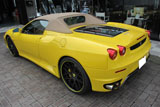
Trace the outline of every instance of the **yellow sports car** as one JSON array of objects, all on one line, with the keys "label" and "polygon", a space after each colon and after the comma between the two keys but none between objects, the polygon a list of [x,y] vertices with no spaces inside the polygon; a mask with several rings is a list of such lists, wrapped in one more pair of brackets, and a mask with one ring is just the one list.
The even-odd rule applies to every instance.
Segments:
[{"label": "yellow sports car", "polygon": [[17,28],[11,29],[4,34],[4,39],[12,55],[16,57],[21,56],[27,58],[48,71],[57,77],[62,79],[66,87],[71,91],[75,93],[81,94],[90,90],[104,92],[115,90],[122,86],[129,77],[146,63],[146,59],[148,58],[151,45],[149,36],[151,35],[147,30],[129,25],[119,23],[111,22],[106,23],[99,19],[93,16],[88,14],[78,13],[74,13],[66,13],[52,14],[39,17],[33,20],[27,24],[22,28]]}]

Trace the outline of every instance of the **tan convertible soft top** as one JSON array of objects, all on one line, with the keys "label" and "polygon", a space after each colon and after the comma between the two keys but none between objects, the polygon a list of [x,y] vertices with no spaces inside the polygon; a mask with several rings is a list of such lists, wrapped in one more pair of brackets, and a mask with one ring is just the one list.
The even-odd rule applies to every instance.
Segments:
[{"label": "tan convertible soft top", "polygon": [[[58,32],[63,33],[72,33],[72,30],[71,32],[70,28],[75,27],[82,25],[90,25],[101,24],[105,24],[105,22],[91,15],[83,13],[71,12],[67,12],[69,13],[61,13],[51,14],[39,17],[33,20],[40,20],[38,19],[48,20],[49,22],[48,27],[47,25],[46,30]],[[64,22],[64,18],[74,17],[72,16],[74,16],[85,16],[85,22],[83,23],[76,24],[69,26]]]}]

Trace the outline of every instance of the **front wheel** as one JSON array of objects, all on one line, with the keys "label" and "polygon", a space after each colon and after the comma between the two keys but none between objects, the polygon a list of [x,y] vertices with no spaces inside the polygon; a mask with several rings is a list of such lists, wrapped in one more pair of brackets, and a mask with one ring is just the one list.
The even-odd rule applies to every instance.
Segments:
[{"label": "front wheel", "polygon": [[11,54],[15,57],[18,57],[19,55],[18,51],[10,37],[7,37],[6,40],[7,40],[7,44]]},{"label": "front wheel", "polygon": [[63,59],[62,60],[60,63],[60,71],[61,77],[66,87],[71,91],[78,94],[82,94],[90,90],[91,88],[90,82],[88,77],[86,73],[80,64],[75,60],[72,58],[68,57]]}]

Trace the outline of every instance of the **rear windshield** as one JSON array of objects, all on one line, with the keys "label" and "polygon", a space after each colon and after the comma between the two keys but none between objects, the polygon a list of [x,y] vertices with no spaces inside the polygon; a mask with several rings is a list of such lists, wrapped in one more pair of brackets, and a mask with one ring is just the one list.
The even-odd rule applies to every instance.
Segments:
[{"label": "rear windshield", "polygon": [[82,23],[86,22],[85,21],[85,16],[75,16],[73,17],[65,18],[64,21],[66,24],[70,26],[71,25]]},{"label": "rear windshield", "polygon": [[73,31],[84,33],[93,34],[102,36],[113,37],[118,35],[124,32],[128,31],[128,30],[120,28],[108,26],[96,25],[90,25],[92,26],[87,26],[81,27],[77,29],[76,29]]}]

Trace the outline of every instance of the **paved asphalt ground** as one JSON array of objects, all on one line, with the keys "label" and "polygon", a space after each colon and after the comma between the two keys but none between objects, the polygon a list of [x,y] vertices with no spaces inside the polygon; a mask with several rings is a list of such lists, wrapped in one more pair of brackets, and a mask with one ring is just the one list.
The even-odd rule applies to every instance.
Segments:
[{"label": "paved asphalt ground", "polygon": [[151,107],[149,106],[156,107],[160,107],[160,58],[155,56],[151,56],[146,65],[141,69],[139,73],[135,75],[130,79],[129,79],[123,87],[116,91],[107,93],[90,92],[90,93],[83,95],[77,95],[67,90],[62,81],[41,68],[33,63],[21,57],[16,58],[11,56],[8,50],[5,46],[2,34],[0,34],[0,107],[58,107],[56,106],[63,107],[117,107],[121,106],[122,107]]}]

